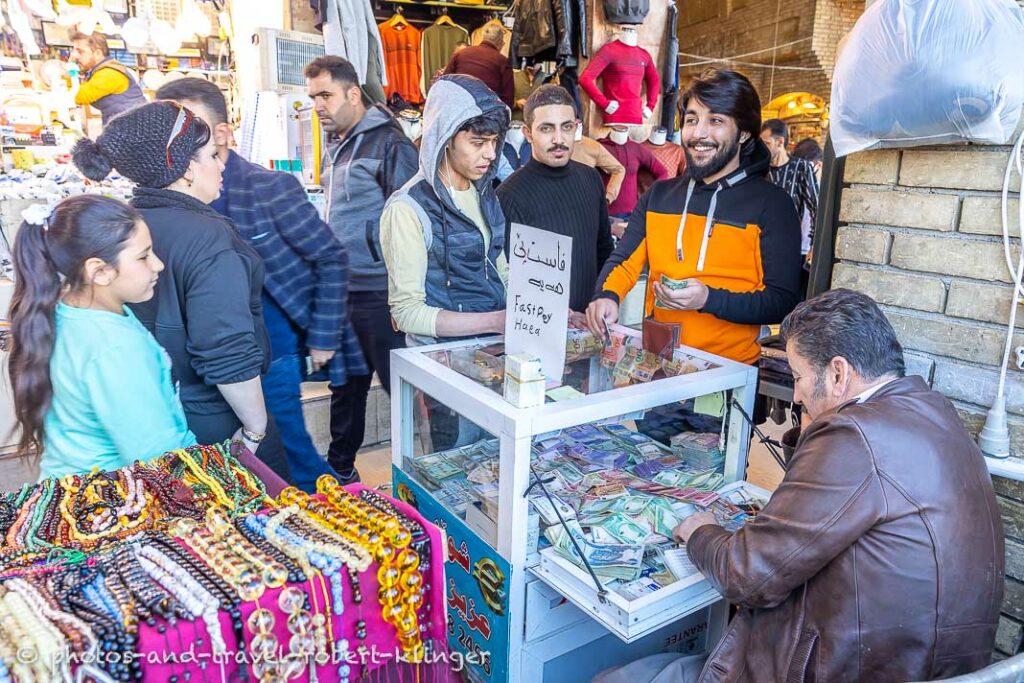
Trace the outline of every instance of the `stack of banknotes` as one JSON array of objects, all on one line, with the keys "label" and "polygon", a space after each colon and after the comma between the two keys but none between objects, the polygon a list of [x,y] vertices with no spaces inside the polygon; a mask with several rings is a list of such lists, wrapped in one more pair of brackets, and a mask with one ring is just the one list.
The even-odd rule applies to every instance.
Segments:
[{"label": "stack of banknotes", "polygon": [[[584,556],[602,583],[632,600],[682,578],[666,567],[664,557],[674,546],[672,530],[685,518],[700,510],[710,510],[726,530],[738,530],[751,516],[750,506],[740,507],[716,493],[724,484],[724,458],[717,433],[684,433],[674,437],[670,448],[621,424],[577,426],[535,438],[532,448],[532,467],[544,483],[547,494],[535,485],[528,499],[539,515],[542,548],[551,545],[559,555],[584,568]],[[411,459],[412,469],[440,502],[461,515],[468,505],[475,504],[494,520],[498,520],[498,440],[486,439],[467,446]]]}]

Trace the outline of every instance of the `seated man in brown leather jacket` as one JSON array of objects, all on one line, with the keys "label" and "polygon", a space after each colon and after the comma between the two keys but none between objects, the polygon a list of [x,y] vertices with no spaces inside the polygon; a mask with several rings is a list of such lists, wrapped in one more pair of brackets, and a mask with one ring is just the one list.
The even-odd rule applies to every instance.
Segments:
[{"label": "seated man in brown leather jacket", "polygon": [[[690,559],[738,610],[697,680],[771,682],[901,682],[939,679],[979,670],[990,662],[1003,591],[1004,547],[999,509],[983,456],[962,424],[953,405],[917,376],[905,376],[902,349],[890,324],[870,297],[838,288],[799,305],[783,322],[782,332],[795,381],[795,396],[814,420],[803,432],[784,478],[763,511],[736,534],[724,531],[706,512],[685,519],[674,533],[687,544]],[[681,661],[673,675],[663,668],[652,680],[685,682]]]}]

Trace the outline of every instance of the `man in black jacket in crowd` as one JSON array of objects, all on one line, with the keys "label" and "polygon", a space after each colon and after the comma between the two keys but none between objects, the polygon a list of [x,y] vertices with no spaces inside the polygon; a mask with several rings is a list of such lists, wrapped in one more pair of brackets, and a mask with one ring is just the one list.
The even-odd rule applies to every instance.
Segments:
[{"label": "man in black jacket in crowd", "polygon": [[598,274],[613,249],[604,187],[597,170],[570,159],[575,145],[577,118],[572,97],[563,87],[545,84],[532,93],[524,107],[525,135],[532,147],[532,158],[498,187],[497,194],[506,218],[505,249],[509,250],[511,223],[518,223],[568,236],[573,238],[570,289],[570,322],[584,327],[585,319],[583,314],[591,298]]}]

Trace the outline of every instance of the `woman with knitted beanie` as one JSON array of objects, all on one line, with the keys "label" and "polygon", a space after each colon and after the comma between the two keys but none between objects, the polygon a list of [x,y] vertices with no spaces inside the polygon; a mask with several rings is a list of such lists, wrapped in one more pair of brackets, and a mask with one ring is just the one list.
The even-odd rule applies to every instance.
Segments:
[{"label": "woman with knitted beanie", "polygon": [[285,480],[290,479],[285,452],[265,406],[260,376],[267,370],[270,357],[269,339],[263,322],[260,296],[264,274],[261,257],[239,237],[228,220],[206,205],[220,195],[223,169],[209,127],[189,110],[171,101],[159,101],[135,107],[111,119],[97,140],[81,139],[73,150],[73,161],[85,176],[98,181],[114,170],[137,184],[131,204],[141,213],[152,235],[153,249],[166,265],[151,300],[130,305],[135,314],[170,355],[188,425],[201,443],[218,443],[231,438],[238,440]]}]

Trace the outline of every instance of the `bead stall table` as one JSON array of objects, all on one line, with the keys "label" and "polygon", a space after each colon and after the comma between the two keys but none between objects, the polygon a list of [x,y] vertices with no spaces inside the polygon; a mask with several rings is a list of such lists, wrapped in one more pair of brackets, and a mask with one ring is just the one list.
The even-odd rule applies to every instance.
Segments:
[{"label": "bead stall table", "polygon": [[[402,650],[396,637],[396,629],[385,621],[377,598],[379,587],[376,561],[365,571],[357,574],[358,587],[363,599],[361,606],[354,603],[354,589],[349,577],[342,576],[343,614],[335,614],[331,584],[318,576],[301,583],[288,583],[279,588],[269,589],[256,601],[245,602],[239,605],[246,643],[240,651],[230,615],[222,610],[219,614],[220,627],[227,647],[227,655],[214,656],[210,636],[201,618],[191,622],[179,619],[173,627],[161,618],[154,624],[140,624],[138,652],[143,661],[144,680],[179,682],[215,682],[239,680],[241,669],[246,669],[250,680],[261,680],[253,676],[250,646],[254,635],[248,623],[253,612],[262,607],[275,615],[272,631],[283,654],[288,654],[291,635],[288,626],[288,615],[279,603],[282,593],[292,586],[309,597],[309,610],[313,615],[331,612],[327,625],[333,642],[344,638],[351,644],[348,656],[336,654],[333,661],[315,667],[315,675],[306,666],[292,678],[269,677],[262,680],[364,681],[403,681],[428,683],[446,681],[452,676],[447,659],[444,587],[444,568],[441,533],[412,507],[400,501],[392,501],[398,511],[422,525],[430,539],[430,566],[422,571],[426,590],[424,609],[430,616],[429,623],[421,625],[421,635],[427,648],[425,662],[418,665],[402,661]],[[367,487],[353,483],[345,489],[356,496]],[[365,639],[357,638],[359,621],[365,622]]]}]

